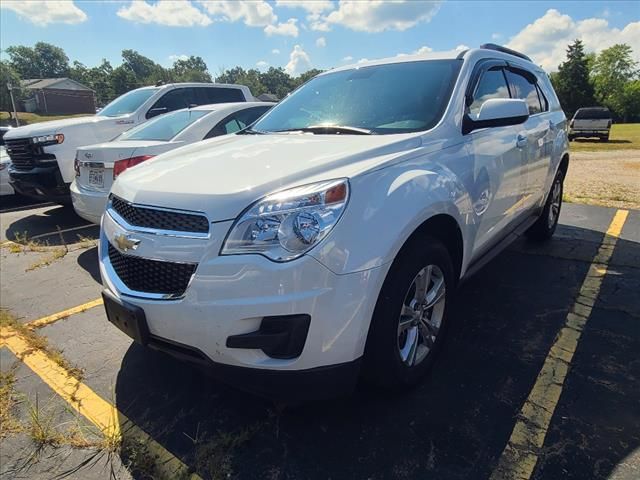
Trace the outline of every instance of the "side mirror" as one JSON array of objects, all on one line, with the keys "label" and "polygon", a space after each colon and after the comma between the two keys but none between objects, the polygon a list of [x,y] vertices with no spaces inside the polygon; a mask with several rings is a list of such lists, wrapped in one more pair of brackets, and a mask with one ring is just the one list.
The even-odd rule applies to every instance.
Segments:
[{"label": "side mirror", "polygon": [[465,134],[478,129],[485,128],[515,125],[523,123],[529,118],[529,109],[526,101],[519,99],[489,99],[483,103],[476,119],[473,119],[466,115],[463,122],[463,133]]},{"label": "side mirror", "polygon": [[154,117],[168,112],[168,108],[166,107],[158,107],[150,109],[147,113],[146,118],[149,119]]}]

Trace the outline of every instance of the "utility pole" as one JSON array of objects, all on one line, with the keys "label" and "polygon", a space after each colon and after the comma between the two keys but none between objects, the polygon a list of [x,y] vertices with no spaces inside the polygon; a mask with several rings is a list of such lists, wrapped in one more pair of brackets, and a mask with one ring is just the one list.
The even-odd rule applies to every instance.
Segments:
[{"label": "utility pole", "polygon": [[10,82],[7,82],[7,88],[8,88],[12,104],[13,112],[15,120],[16,127],[19,127],[20,125],[19,119],[17,113],[13,92],[13,88]]}]

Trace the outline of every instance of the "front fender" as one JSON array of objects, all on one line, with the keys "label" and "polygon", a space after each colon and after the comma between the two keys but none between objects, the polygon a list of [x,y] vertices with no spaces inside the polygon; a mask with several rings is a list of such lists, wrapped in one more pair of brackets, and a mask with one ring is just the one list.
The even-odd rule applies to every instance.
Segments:
[{"label": "front fender", "polygon": [[[336,274],[345,274],[378,267],[391,263],[412,233],[429,218],[439,214],[451,215],[462,230],[463,241],[468,238],[466,234],[474,221],[470,196],[461,181],[446,167],[447,161],[465,156],[465,145],[457,145],[435,153],[421,156],[383,169],[357,176],[351,179],[351,197],[345,213],[334,230],[318,247],[309,253]],[[467,257],[467,244],[463,257]]]}]

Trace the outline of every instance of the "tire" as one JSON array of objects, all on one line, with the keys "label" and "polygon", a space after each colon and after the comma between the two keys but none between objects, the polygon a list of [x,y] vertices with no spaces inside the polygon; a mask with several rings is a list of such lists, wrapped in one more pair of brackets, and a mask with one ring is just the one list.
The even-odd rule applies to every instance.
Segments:
[{"label": "tire", "polygon": [[568,137],[568,141],[570,142],[574,141],[574,138],[576,137],[569,135]]},{"label": "tire", "polygon": [[[366,382],[385,388],[405,388],[417,385],[430,369],[446,335],[448,325],[447,310],[453,294],[455,282],[453,264],[447,250],[441,242],[429,236],[421,235],[411,240],[402,250],[390,268],[378,298],[369,331],[364,355],[363,376]],[[426,281],[425,303],[419,305],[415,299],[420,296],[416,287]],[[443,282],[444,292],[437,290],[439,281]],[[411,361],[413,338],[416,347]],[[429,296],[433,300],[440,298],[429,307]]]},{"label": "tire", "polygon": [[563,184],[564,178],[564,172],[558,171],[552,185],[544,207],[540,216],[537,220],[526,232],[526,236],[532,240],[537,241],[545,241],[551,238],[556,230],[562,205]]},{"label": "tire", "polygon": [[609,136],[605,136],[607,137],[600,137],[600,141],[603,142],[608,142],[609,140]]}]

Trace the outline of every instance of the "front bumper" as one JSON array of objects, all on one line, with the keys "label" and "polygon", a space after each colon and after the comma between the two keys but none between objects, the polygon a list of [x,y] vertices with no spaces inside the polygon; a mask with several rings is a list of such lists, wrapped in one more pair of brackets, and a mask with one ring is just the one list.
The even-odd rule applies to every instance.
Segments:
[{"label": "front bumper", "polygon": [[[232,222],[214,223],[209,239],[187,239],[133,231],[140,244],[137,249],[126,254],[172,261],[194,261],[189,255],[197,257],[198,267],[183,297],[171,300],[150,299],[124,289],[110,264],[107,249],[109,240],[128,232],[107,213],[103,216],[100,244],[100,268],[105,288],[122,301],[135,305],[144,311],[151,340],[149,346],[191,360],[199,358],[217,372],[229,372],[230,377],[246,378],[251,386],[264,382],[263,390],[273,382],[287,382],[298,374],[309,379],[332,376],[335,367],[342,379],[336,384],[342,387],[356,378],[358,362],[363,354],[370,321],[386,270],[382,267],[338,276],[309,255],[287,263],[276,263],[257,255],[218,256],[221,244]],[[308,314],[310,321],[302,352],[294,358],[274,358],[258,348],[233,348],[228,346],[228,338],[258,331],[265,317],[291,316]],[[300,380],[310,388],[314,380]]]},{"label": "front bumper", "polygon": [[611,131],[607,130],[579,130],[569,129],[569,136],[574,137],[608,137]]},{"label": "front bumper", "polygon": [[57,164],[54,165],[38,166],[28,170],[17,170],[12,167],[9,168],[10,182],[15,191],[26,196],[51,201],[58,203],[69,203],[70,199],[69,192],[69,185],[64,183],[63,179]]},{"label": "front bumper", "polygon": [[92,223],[100,225],[102,215],[105,211],[108,200],[108,194],[104,192],[98,192],[86,190],[81,187],[74,181],[70,187],[71,198],[73,206],[77,214],[82,218]]}]

